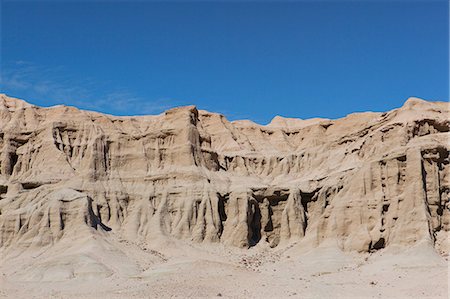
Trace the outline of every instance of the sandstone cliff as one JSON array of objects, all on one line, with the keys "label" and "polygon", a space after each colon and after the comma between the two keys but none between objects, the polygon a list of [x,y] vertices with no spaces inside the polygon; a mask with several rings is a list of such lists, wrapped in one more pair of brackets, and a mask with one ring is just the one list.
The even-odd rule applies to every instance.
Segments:
[{"label": "sandstone cliff", "polygon": [[61,106],[46,108],[37,107],[1,94],[0,99],[0,255],[12,250],[55,246],[63,239],[104,238],[115,235],[130,242],[150,242],[155,238],[173,238],[201,242],[221,242],[230,246],[249,247],[265,243],[273,247],[295,244],[307,249],[323,246],[335,246],[345,251],[369,252],[388,247],[402,249],[420,242],[430,243],[442,254],[448,254],[447,240],[450,227],[449,192],[450,188],[449,159],[449,111],[447,103],[430,102],[411,97],[401,108],[384,113],[357,113],[338,120],[318,119],[304,120],[276,117],[266,127],[247,121],[230,122],[222,115],[201,110],[193,106],[174,108],[158,116],[118,117]]}]

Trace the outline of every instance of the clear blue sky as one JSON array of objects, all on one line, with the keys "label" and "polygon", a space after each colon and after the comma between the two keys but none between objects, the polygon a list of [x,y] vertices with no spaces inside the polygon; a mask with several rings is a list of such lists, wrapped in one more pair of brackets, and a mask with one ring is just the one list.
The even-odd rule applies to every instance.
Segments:
[{"label": "clear blue sky", "polygon": [[401,106],[410,95],[432,100],[448,101],[448,34],[448,4],[447,0],[435,1],[341,1],[335,0],[324,2],[301,1],[285,2],[206,2],[92,1],[88,2],[28,1],[1,1],[1,92],[25,99],[32,103],[45,106],[62,103],[118,115],[157,114],[172,106],[195,104],[200,108],[225,114],[230,120],[246,118],[265,124],[275,115],[304,118],[319,117],[338,118],[354,111],[385,111]]}]

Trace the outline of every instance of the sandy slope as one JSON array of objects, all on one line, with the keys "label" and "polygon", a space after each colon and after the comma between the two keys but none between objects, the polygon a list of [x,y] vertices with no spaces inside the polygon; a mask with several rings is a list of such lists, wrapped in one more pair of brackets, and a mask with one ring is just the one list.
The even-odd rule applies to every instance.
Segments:
[{"label": "sandy slope", "polygon": [[[398,253],[386,251],[370,255],[349,254],[330,247],[320,248],[310,252],[299,254],[296,245],[277,250],[262,247],[245,250],[226,247],[216,244],[202,245],[188,244],[172,239],[169,252],[172,256],[153,250],[150,246],[139,249],[134,245],[122,243],[120,247],[130,260],[134,260],[143,271],[138,274],[129,276],[112,271],[111,275],[103,278],[95,275],[69,280],[58,281],[57,276],[65,272],[63,263],[74,265],[72,261],[62,257],[58,259],[59,265],[51,264],[35,269],[27,269],[29,275],[47,273],[52,276],[40,281],[12,281],[3,273],[1,277],[1,296],[11,298],[192,298],[204,297],[247,298],[419,298],[448,298],[448,263],[424,244],[419,244],[409,250]],[[111,266],[122,267],[122,253],[111,253],[111,257],[117,260]],[[77,261],[81,264],[88,261]],[[23,266],[19,264],[15,268]]]}]

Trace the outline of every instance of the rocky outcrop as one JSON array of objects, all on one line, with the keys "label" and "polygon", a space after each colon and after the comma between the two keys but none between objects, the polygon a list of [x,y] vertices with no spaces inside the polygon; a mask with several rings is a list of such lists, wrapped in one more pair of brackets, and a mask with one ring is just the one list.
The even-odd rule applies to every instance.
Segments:
[{"label": "rocky outcrop", "polygon": [[176,108],[157,116],[117,117],[61,106],[42,108],[2,95],[0,101],[0,251],[12,246],[35,247],[51,245],[66,235],[76,238],[101,231],[103,235],[113,234],[133,242],[149,242],[156,237],[172,237],[198,242],[222,242],[231,246],[246,247],[266,243],[272,247],[281,246],[296,242],[308,248],[333,244],[345,251],[369,252],[391,246],[406,247],[422,241],[433,243],[442,254],[448,253],[447,239],[450,226],[449,193],[450,188],[448,143],[450,122],[447,103],[429,102],[414,98],[409,99],[403,107],[384,113],[358,113],[336,120],[320,119],[304,120],[276,117],[269,125],[263,126],[247,121],[230,122],[222,115],[199,110],[192,106]]}]

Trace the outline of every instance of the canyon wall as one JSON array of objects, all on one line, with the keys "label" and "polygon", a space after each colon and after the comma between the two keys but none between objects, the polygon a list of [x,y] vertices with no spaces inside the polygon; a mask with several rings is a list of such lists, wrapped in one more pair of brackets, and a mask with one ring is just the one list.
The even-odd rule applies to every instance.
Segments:
[{"label": "canyon wall", "polygon": [[449,120],[448,104],[411,98],[400,108],[384,113],[356,113],[337,120],[319,119],[304,120],[275,117],[270,124],[264,126],[248,121],[229,121],[222,115],[201,110],[193,106],[175,108],[156,116],[117,117],[64,106],[41,108],[1,94],[0,99],[0,252],[12,248],[36,248],[54,245],[64,238],[83,238],[94,233],[104,237],[114,234],[132,242],[150,242],[154,238],[167,237],[199,242],[221,242],[228,245],[246,248],[264,243],[274,247],[297,243],[307,249],[323,246],[336,246],[345,251],[369,252],[389,247],[405,248],[426,241],[442,254],[448,254],[448,233],[450,229]]}]

